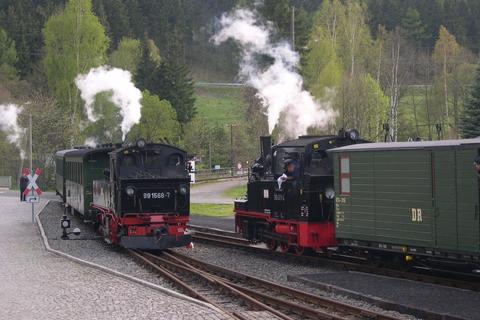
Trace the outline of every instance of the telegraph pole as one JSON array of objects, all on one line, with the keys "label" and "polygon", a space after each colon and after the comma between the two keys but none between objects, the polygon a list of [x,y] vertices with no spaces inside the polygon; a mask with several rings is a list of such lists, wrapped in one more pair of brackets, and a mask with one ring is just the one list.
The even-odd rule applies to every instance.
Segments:
[{"label": "telegraph pole", "polygon": [[234,161],[233,148],[233,124],[230,124],[230,142],[231,148],[230,153],[231,171],[231,175],[233,176]]},{"label": "telegraph pole", "polygon": [[[32,116],[30,112],[29,117],[29,131],[30,137],[29,135],[30,143],[30,173],[33,177],[33,143],[32,124]],[[36,223],[35,222],[34,209],[34,202],[31,203],[32,209],[32,224]]]},{"label": "telegraph pole", "polygon": [[212,157],[211,142],[211,136],[209,136],[209,168],[211,171],[212,167]]},{"label": "telegraph pole", "polygon": [[295,50],[295,8],[296,7],[292,6],[291,24],[291,36],[292,46],[292,50]]}]

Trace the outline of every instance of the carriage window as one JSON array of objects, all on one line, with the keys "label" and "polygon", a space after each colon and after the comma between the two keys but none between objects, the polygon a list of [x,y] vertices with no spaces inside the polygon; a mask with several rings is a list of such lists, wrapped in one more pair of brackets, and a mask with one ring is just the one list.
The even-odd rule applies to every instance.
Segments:
[{"label": "carriage window", "polygon": [[343,195],[349,195],[351,192],[351,183],[350,162],[350,158],[347,156],[341,156],[340,159],[340,193]]},{"label": "carriage window", "polygon": [[183,166],[183,157],[179,154],[173,154],[169,156],[168,159],[167,165],[170,166],[174,166],[178,167],[179,166]]}]

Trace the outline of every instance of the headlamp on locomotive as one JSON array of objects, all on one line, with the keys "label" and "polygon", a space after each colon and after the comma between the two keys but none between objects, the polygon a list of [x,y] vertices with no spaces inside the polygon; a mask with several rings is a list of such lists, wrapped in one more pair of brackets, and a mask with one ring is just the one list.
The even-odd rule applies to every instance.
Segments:
[{"label": "headlamp on locomotive", "polygon": [[279,245],[282,251],[295,250],[299,255],[306,249],[312,249],[318,251],[330,246],[336,245],[334,220],[335,199],[332,158],[326,151],[333,148],[364,142],[359,137],[359,132],[355,130],[345,131],[341,130],[338,135],[324,136],[302,136],[295,140],[289,141],[273,146],[271,137],[260,137],[261,155],[252,166],[247,189],[247,199],[235,201],[235,217],[236,231],[253,242],[265,242],[270,249],[275,250]]},{"label": "headlamp on locomotive", "polygon": [[189,183],[190,179],[186,167],[186,153],[182,150],[170,145],[160,144],[148,144],[141,138],[133,145],[119,148],[109,152],[109,159],[110,169],[104,171],[107,180],[97,180],[93,182],[93,202],[92,207],[99,212],[97,218],[102,234],[107,242],[119,244],[127,248],[142,249],[162,249],[187,245],[191,242],[191,236],[185,232],[189,216]]}]

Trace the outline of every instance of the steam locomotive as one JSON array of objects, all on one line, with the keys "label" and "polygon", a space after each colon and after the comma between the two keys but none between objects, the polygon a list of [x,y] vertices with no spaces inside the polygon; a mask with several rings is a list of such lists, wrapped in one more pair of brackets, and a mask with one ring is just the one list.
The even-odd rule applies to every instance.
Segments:
[{"label": "steam locomotive", "polygon": [[[260,137],[261,155],[252,166],[247,189],[247,199],[235,200],[235,221],[236,231],[253,242],[263,242],[272,250],[276,250],[279,246],[282,251],[294,250],[297,254],[302,254],[306,248],[318,251],[336,244],[334,219],[335,199],[333,171],[333,162],[327,150],[344,146],[365,142],[359,138],[357,130],[341,131],[338,135],[318,136],[302,136],[295,140],[285,142],[272,146],[271,137]],[[287,179],[281,184],[278,179],[283,175],[285,162],[293,162],[300,175],[294,179]]]},{"label": "steam locomotive", "polygon": [[164,144],[148,144],[141,138],[133,145],[105,145],[95,148],[81,148],[58,151],[56,155],[56,192],[71,211],[80,214],[84,220],[94,222],[106,242],[133,249],[144,249],[155,250],[188,245],[191,241],[191,237],[186,231],[189,215],[190,179],[186,166],[186,152],[176,147]]}]

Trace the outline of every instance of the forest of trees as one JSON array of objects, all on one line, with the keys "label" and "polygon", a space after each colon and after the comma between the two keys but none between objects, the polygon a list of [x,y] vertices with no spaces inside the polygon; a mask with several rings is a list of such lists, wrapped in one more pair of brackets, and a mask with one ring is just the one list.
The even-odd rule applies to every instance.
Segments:
[{"label": "forest of trees", "polygon": [[[195,82],[236,82],[239,58],[238,48],[231,42],[215,47],[210,41],[219,15],[237,6],[252,6],[259,1],[247,0],[7,0],[0,2],[0,104],[15,103],[24,107],[19,120],[26,128],[28,113],[34,113],[35,149],[34,162],[46,167],[47,186],[52,184],[52,156],[55,150],[82,143],[93,135],[102,142],[119,141],[122,132],[109,130],[120,123],[118,108],[110,102],[108,92],[96,96],[95,109],[101,111],[102,118],[93,124],[86,124],[82,101],[74,82],[76,75],[105,64],[131,71],[136,86],[142,91],[142,116],[139,124],[134,126],[126,138],[133,140],[140,135],[154,142],[166,140],[185,148],[192,153],[206,156],[212,148],[217,151],[213,161],[224,166],[231,165],[230,151],[234,150],[237,161],[245,161],[256,157],[258,136],[267,133],[266,122],[253,90],[245,88],[242,94],[247,106],[241,123],[226,127],[213,124],[198,116],[195,107]],[[320,101],[328,101],[339,114],[333,131],[343,127],[357,128],[366,139],[402,141],[419,138],[430,140],[445,138],[473,137],[480,135],[480,76],[476,76],[480,43],[480,2],[473,0],[358,0],[265,0],[256,8],[263,18],[272,22],[277,31],[274,38],[290,40],[295,29],[294,48],[302,56],[299,71],[304,76],[306,88]],[[0,132],[0,175],[18,175],[21,161],[17,147],[6,140],[6,133]],[[235,131],[235,141],[231,147],[229,136]],[[295,23],[292,29],[292,9]]]}]

